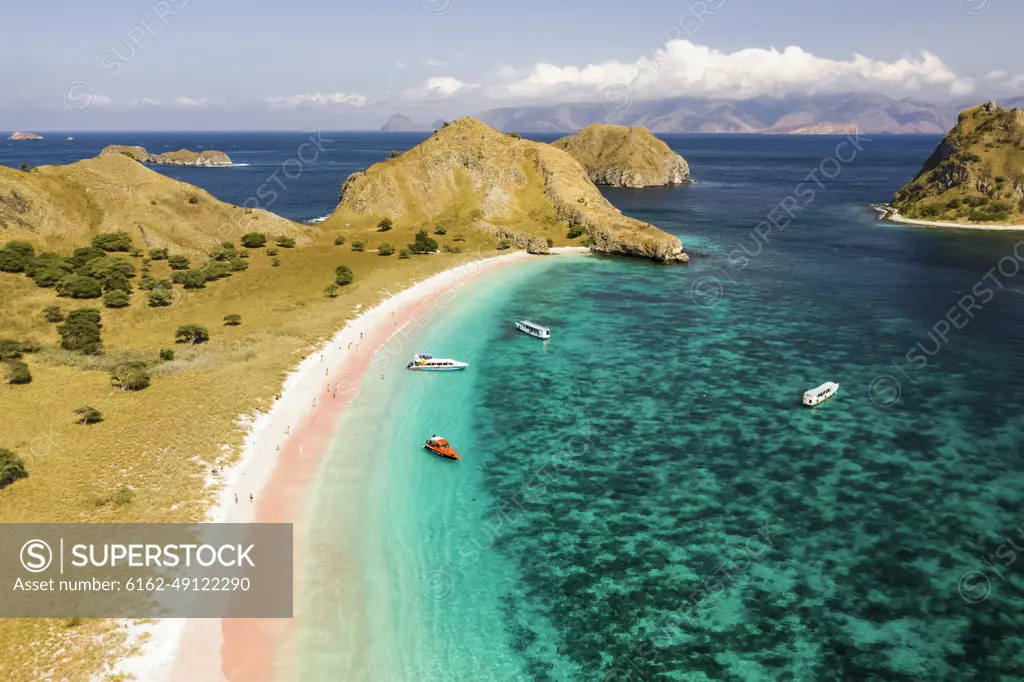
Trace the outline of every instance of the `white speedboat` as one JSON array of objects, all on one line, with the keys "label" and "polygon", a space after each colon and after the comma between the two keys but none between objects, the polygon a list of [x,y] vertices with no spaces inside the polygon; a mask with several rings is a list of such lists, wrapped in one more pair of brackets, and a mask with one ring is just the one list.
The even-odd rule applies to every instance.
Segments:
[{"label": "white speedboat", "polygon": [[546,327],[536,324],[526,320],[516,321],[516,326],[520,331],[540,339],[550,339],[550,329]]},{"label": "white speedboat", "polygon": [[464,369],[469,366],[468,363],[458,361],[451,359],[436,358],[432,355],[428,354],[418,354],[414,356],[414,360],[407,365],[407,369],[415,371],[456,371]]},{"label": "white speedboat", "polygon": [[803,395],[803,404],[807,406],[814,406],[834,396],[837,392],[839,387],[839,383],[827,382],[815,388],[807,391]]}]

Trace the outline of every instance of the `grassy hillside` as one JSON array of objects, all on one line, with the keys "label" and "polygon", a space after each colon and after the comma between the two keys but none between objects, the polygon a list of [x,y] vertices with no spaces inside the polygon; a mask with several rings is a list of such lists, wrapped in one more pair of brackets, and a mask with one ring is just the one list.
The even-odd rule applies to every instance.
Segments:
[{"label": "grassy hillside", "polygon": [[602,185],[638,187],[662,186],[689,182],[689,168],[686,162],[646,128],[642,127],[630,128],[616,125],[594,124],[574,135],[555,141],[553,146],[566,151],[581,164],[595,183]]},{"label": "grassy hillside", "polygon": [[598,251],[645,257],[657,260],[686,260],[679,240],[649,224],[624,216],[607,202],[579,164],[570,155],[554,147],[501,133],[472,118],[463,118],[448,125],[411,150],[349,177],[342,190],[340,206],[326,225],[341,228],[353,221],[388,218],[404,228],[442,224],[447,230],[506,238],[534,252],[545,252],[549,245],[586,244]]},{"label": "grassy hillside", "polygon": [[925,163],[921,172],[894,196],[893,207],[907,218],[968,223],[1009,224],[1024,224],[1024,112],[1016,108],[1008,110],[989,102],[961,113],[958,122]]},{"label": "grassy hillside", "polygon": [[189,255],[203,253],[224,240],[237,239],[243,234],[252,231],[293,237],[300,243],[310,243],[314,230],[262,210],[243,208],[220,202],[202,189],[164,176],[121,154],[107,154],[65,166],[41,166],[27,172],[0,166],[0,240],[25,239],[40,249],[60,252],[87,245],[94,234],[119,230],[128,231],[139,248],[173,247]]},{"label": "grassy hillside", "polygon": [[[0,522],[116,522],[194,521],[203,518],[211,497],[204,480],[211,468],[233,460],[245,432],[237,417],[269,407],[288,370],[358,313],[395,291],[466,260],[495,255],[500,244],[496,236],[471,230],[458,242],[453,232],[431,237],[449,251],[409,257],[379,255],[376,249],[385,240],[400,249],[412,241],[419,224],[397,224],[388,234],[377,232],[376,219],[365,217],[343,223],[344,244],[336,244],[338,229],[302,227],[268,213],[232,207],[191,186],[161,176],[119,154],[62,167],[42,168],[29,172],[0,169],[0,247],[12,239],[27,239],[37,247],[67,257],[104,231],[126,230],[143,254],[112,253],[89,260],[77,270],[88,273],[96,260],[129,264],[134,272],[127,308],[106,308],[103,298],[78,299],[58,296],[57,287],[39,286],[23,272],[0,272],[0,335],[28,345],[21,359],[32,376],[30,384],[7,384],[0,362],[0,447],[14,452],[24,461],[29,476],[0,489]],[[0,680],[86,680],[101,668],[105,654],[123,640],[109,621],[1,620],[0,629]],[[150,247],[190,256],[192,272],[206,272],[209,251],[220,255],[223,241],[234,241],[231,263],[243,260],[247,267],[189,290],[175,283],[167,307],[150,307],[142,277],[158,280],[174,277],[167,260],[148,260]],[[63,315],[80,308],[98,308],[102,317],[102,354],[91,355],[60,349],[56,323],[45,321],[44,308],[58,305]],[[151,377],[149,387],[127,392],[112,383],[111,370],[134,361]],[[175,330],[189,323],[207,327],[211,340],[195,345],[175,343]],[[328,299],[324,292],[341,264],[350,267],[356,279]],[[254,231],[267,233],[266,247],[243,249],[238,235]],[[86,405],[102,412],[102,422],[80,425],[73,411]],[[275,247],[275,234],[294,235],[295,248]],[[227,315],[241,315],[239,326],[224,325]],[[161,360],[160,350],[174,350],[174,360]],[[364,251],[352,250],[356,241],[365,242]]]}]

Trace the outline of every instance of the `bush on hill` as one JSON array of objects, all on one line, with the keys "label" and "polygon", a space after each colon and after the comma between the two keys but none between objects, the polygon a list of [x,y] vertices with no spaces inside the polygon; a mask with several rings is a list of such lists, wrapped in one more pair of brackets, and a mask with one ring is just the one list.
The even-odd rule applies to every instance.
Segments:
[{"label": "bush on hill", "polygon": [[249,266],[247,262],[240,258],[236,258],[229,263],[229,267],[232,272],[238,272],[246,270]]},{"label": "bush on hill", "polygon": [[29,260],[16,251],[5,248],[0,249],[0,272],[15,273],[24,272]]},{"label": "bush on hill", "polygon": [[112,386],[120,388],[123,391],[138,391],[147,388],[151,382],[150,376],[146,370],[144,363],[138,362],[130,362],[121,364],[113,368],[110,373]]},{"label": "bush on hill", "polygon": [[98,423],[103,421],[102,413],[98,410],[89,406],[84,406],[72,411],[76,416],[75,423],[86,425]]},{"label": "bush on hill", "polygon": [[127,232],[121,231],[116,232],[102,233],[94,236],[92,240],[92,246],[107,252],[129,252],[132,247],[132,241],[131,237]]},{"label": "bush on hill", "polygon": [[355,252],[363,252],[365,248],[365,243],[361,241],[353,241],[351,245],[351,250]]},{"label": "bush on hill", "polygon": [[225,326],[237,326],[241,325],[242,321],[241,315],[235,314],[231,314],[224,316],[223,321]]},{"label": "bush on hill", "polygon": [[176,342],[181,343],[195,344],[207,342],[210,338],[207,328],[197,324],[180,325],[175,334],[175,338]]},{"label": "bush on hill", "polygon": [[11,240],[4,245],[3,249],[21,254],[24,258],[29,259],[34,258],[36,254],[33,246],[29,242],[18,240]]},{"label": "bush on hill", "polygon": [[497,250],[509,250],[512,246],[512,241],[506,238],[501,239],[496,247]]},{"label": "bush on hill", "polygon": [[21,343],[12,339],[0,339],[0,360],[18,359],[22,357],[23,352]]},{"label": "bush on hill", "polygon": [[568,231],[566,235],[568,239],[575,239],[585,234],[585,230],[582,226],[574,225]]},{"label": "bush on hill", "polygon": [[76,271],[80,270],[84,266],[91,261],[100,258],[107,258],[107,252],[95,247],[81,247],[74,250],[71,257],[68,260]]},{"label": "bush on hill", "polygon": [[339,295],[340,287],[337,283],[330,283],[324,290],[324,296],[327,298],[335,298]]},{"label": "bush on hill", "polygon": [[257,232],[251,232],[241,236],[241,243],[243,247],[252,249],[259,248],[263,248],[266,244],[267,239],[264,234]]},{"label": "bush on hill", "polygon": [[159,353],[159,357],[161,361],[168,362],[175,360],[175,354],[174,350],[170,349],[161,349]]},{"label": "bush on hill", "polygon": [[208,254],[211,259],[215,261],[229,261],[235,258],[237,254],[236,250],[233,248],[225,248],[223,246],[212,251]]},{"label": "bush on hill", "polygon": [[88,355],[99,353],[101,344],[100,331],[102,327],[99,309],[85,308],[72,311],[68,314],[64,324],[56,327],[61,339],[61,345],[65,350],[80,351]]},{"label": "bush on hill", "polygon": [[129,280],[124,275],[117,273],[107,277],[102,281],[102,285],[104,292],[118,291],[122,291],[127,294],[131,294],[132,290]]},{"label": "bush on hill", "polygon": [[172,293],[170,290],[161,288],[155,288],[148,293],[147,298],[147,302],[150,307],[165,307],[172,304]]},{"label": "bush on hill", "polygon": [[154,248],[149,251],[149,255],[150,259],[154,261],[167,260],[169,256],[168,249],[166,248]]},{"label": "bush on hill", "polygon": [[4,448],[0,448],[0,488],[5,487],[18,480],[28,476],[23,460],[13,452]]},{"label": "bush on hill", "polygon": [[173,276],[173,282],[183,285],[183,288],[192,290],[205,288],[205,284],[207,280],[206,275],[203,271],[197,270],[187,270],[175,272]]},{"label": "bush on hill", "polygon": [[334,243],[335,246],[340,246],[345,244],[345,239],[344,237],[339,235],[335,238]]},{"label": "bush on hill", "polygon": [[176,270],[185,270],[189,268],[190,264],[189,259],[182,255],[173,255],[168,258],[168,264],[171,269]]},{"label": "bush on hill", "polygon": [[422,229],[416,234],[414,243],[408,244],[408,249],[413,253],[420,254],[436,252],[438,249],[438,243],[428,235],[426,229]]},{"label": "bush on hill", "polygon": [[438,236],[446,236],[447,232],[446,228],[440,225],[437,225],[434,230],[434,234]]},{"label": "bush on hill", "polygon": [[266,254],[271,257],[277,256],[279,252],[277,248],[275,248],[271,247],[266,250]]},{"label": "bush on hill", "polygon": [[282,235],[277,238],[275,242],[277,246],[285,248],[292,248],[296,245],[295,239],[287,236]]},{"label": "bush on hill", "polygon": [[104,296],[104,306],[108,308],[124,308],[130,306],[130,297],[128,293],[122,290],[114,289],[107,292]]},{"label": "bush on hill", "polygon": [[395,248],[391,244],[387,243],[383,243],[378,246],[378,256],[392,256],[395,252]]},{"label": "bush on hill", "polygon": [[60,281],[57,285],[56,290],[58,296],[79,299],[84,299],[99,298],[102,294],[102,288],[101,283],[90,277],[78,275],[69,275]]},{"label": "bush on hill", "polygon": [[227,263],[216,261],[211,261],[204,266],[200,271],[206,281],[214,281],[225,278],[230,277],[232,273],[231,266]]},{"label": "bush on hill", "polygon": [[399,258],[402,259],[406,259],[410,258],[411,252],[409,249],[401,249],[399,254]]},{"label": "bush on hill", "polygon": [[8,383],[17,385],[30,383],[32,379],[28,366],[23,360],[5,360],[6,370],[6,376]]},{"label": "bush on hill", "polygon": [[391,219],[385,216],[377,225],[378,231],[383,232],[390,231],[393,227],[393,223]]},{"label": "bush on hill", "polygon": [[340,286],[344,286],[350,284],[354,279],[353,271],[346,265],[340,265],[336,270],[335,282]]},{"label": "bush on hill", "polygon": [[58,323],[64,321],[64,315],[60,306],[54,305],[44,307],[43,314],[44,320],[48,323]]},{"label": "bush on hill", "polygon": [[276,257],[275,257],[271,259],[270,263],[272,267],[279,267],[281,264],[280,258]]}]

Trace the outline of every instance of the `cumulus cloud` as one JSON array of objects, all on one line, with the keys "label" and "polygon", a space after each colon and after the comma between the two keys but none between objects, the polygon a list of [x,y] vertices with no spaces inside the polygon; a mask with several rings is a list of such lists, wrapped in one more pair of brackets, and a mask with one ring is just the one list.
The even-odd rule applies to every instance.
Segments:
[{"label": "cumulus cloud", "polygon": [[593,98],[598,92],[613,84],[627,84],[635,97],[651,98],[681,96],[748,98],[762,96],[871,90],[892,88],[902,90],[941,89],[960,96],[972,92],[974,85],[970,79],[960,78],[934,54],[923,50],[919,56],[890,61],[876,60],[856,53],[846,61],[819,57],[795,46],[778,49],[750,48],[726,52],[679,39],[665,42],[663,47],[632,62],[609,61],[585,66],[538,64],[508,83],[490,89],[488,94],[493,97],[507,99]]},{"label": "cumulus cloud", "polygon": [[405,91],[406,99],[417,101],[449,98],[460,92],[477,88],[477,84],[469,84],[451,76],[430,77],[422,87]]},{"label": "cumulus cloud", "polygon": [[986,83],[995,88],[1001,91],[1016,94],[1024,87],[1024,74],[1012,74],[1004,70],[995,70],[989,72],[985,78]]},{"label": "cumulus cloud", "polygon": [[425,65],[429,67],[442,67],[446,66],[446,62],[430,58],[425,59]]},{"label": "cumulus cloud", "polygon": [[[158,108],[169,108],[190,109],[205,108],[217,103],[204,97],[197,98],[189,97],[156,98],[144,97],[115,99],[101,94],[88,94],[92,101],[92,106],[111,107],[126,107],[141,108],[145,107]],[[69,91],[69,99],[76,99],[75,91]]]},{"label": "cumulus cloud", "polygon": [[366,104],[367,99],[365,95],[341,92],[326,93],[315,92],[285,96],[268,96],[263,99],[271,108],[281,108],[290,109],[307,106],[329,106],[336,105],[356,107],[361,107]]}]

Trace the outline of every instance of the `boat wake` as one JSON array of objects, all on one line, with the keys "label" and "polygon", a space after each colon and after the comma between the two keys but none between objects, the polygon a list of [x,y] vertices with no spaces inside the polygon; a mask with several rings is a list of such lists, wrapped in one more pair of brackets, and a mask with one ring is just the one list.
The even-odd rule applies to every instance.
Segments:
[{"label": "boat wake", "polygon": [[327,220],[330,216],[330,214],[319,217],[305,220],[301,221],[305,224],[316,224],[321,223]]}]

